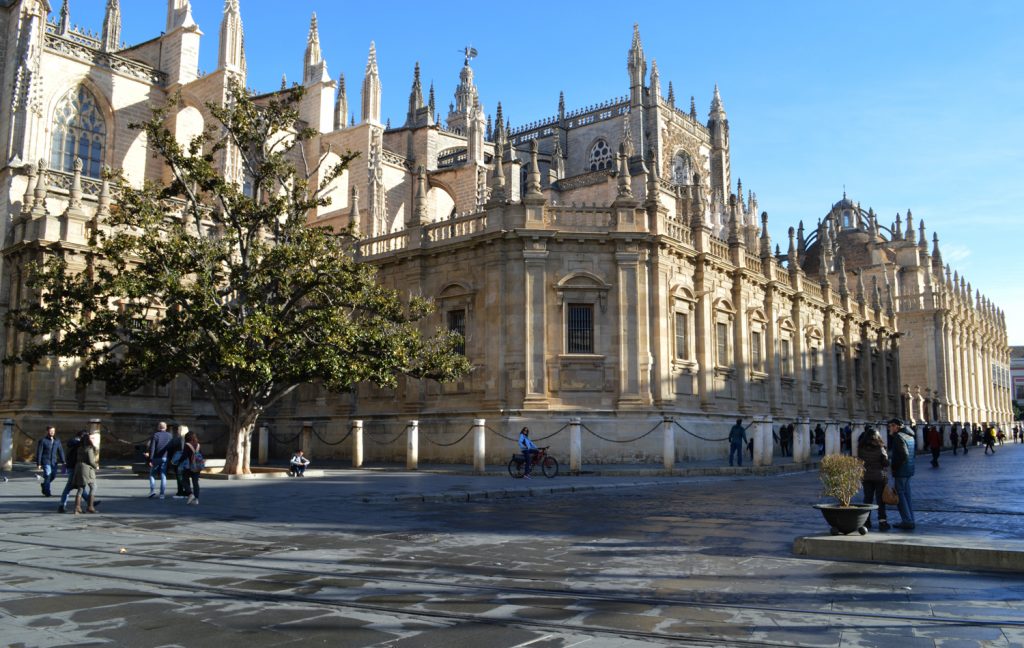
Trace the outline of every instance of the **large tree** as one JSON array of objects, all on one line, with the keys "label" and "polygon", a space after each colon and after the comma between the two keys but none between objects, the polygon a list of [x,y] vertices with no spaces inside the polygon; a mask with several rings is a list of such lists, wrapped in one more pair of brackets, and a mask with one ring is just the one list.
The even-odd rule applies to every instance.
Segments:
[{"label": "large tree", "polygon": [[[127,393],[153,382],[163,385],[182,374],[206,393],[229,432],[226,471],[233,474],[249,472],[247,441],[261,413],[304,383],[320,383],[330,391],[344,391],[363,381],[393,387],[401,375],[447,381],[470,370],[466,359],[456,352],[458,336],[443,330],[423,331],[431,303],[381,286],[372,267],[354,258],[354,236],[307,224],[311,211],[330,204],[325,192],[354,156],[347,153],[328,164],[326,154],[307,159],[313,132],[302,127],[296,107],[302,92],[300,87],[257,105],[242,88],[233,87],[228,104],[207,106],[219,124],[182,146],[165,124],[169,104],[141,126],[151,152],[164,160],[172,179],[166,186],[147,182],[141,189],[116,178],[116,204],[92,232],[84,272],[68,272],[68,260],[57,254],[35,268],[30,284],[40,298],[10,314],[9,322],[33,338],[10,362],[38,363],[52,357],[77,358],[79,383],[103,380],[110,392]],[[238,169],[237,178],[225,178],[224,167]]]}]

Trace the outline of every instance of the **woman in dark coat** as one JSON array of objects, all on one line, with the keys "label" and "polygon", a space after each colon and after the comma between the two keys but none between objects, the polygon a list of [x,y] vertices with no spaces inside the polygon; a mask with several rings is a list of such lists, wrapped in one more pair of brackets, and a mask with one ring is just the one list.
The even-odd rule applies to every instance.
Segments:
[{"label": "woman in dark coat", "polygon": [[71,483],[72,487],[76,489],[74,514],[81,514],[82,490],[86,488],[89,492],[86,513],[96,513],[95,504],[95,490],[96,472],[99,466],[98,461],[98,451],[91,435],[85,435],[77,454],[77,459]]},{"label": "woman in dark coat", "polygon": [[200,445],[196,432],[189,431],[185,437],[185,448],[180,466],[184,466],[185,486],[189,494],[187,502],[188,505],[199,505],[200,488],[199,479],[201,470],[196,468],[195,463],[196,454],[199,453]]},{"label": "woman in dark coat", "polygon": [[[862,483],[864,492],[864,504],[878,504],[878,525],[879,531],[886,531],[890,528],[882,495],[887,481],[887,472],[889,461],[885,445],[877,431],[872,426],[866,426],[858,440],[857,455],[865,464],[865,471]],[[870,516],[866,526],[871,527]]]}]

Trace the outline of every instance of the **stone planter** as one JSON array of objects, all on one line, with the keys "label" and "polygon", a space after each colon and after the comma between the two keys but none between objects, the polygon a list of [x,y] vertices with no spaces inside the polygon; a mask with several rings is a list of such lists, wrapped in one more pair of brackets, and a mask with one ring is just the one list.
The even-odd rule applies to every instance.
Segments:
[{"label": "stone planter", "polygon": [[848,507],[842,507],[837,504],[817,504],[813,506],[821,511],[826,521],[830,526],[831,535],[845,535],[856,532],[862,535],[868,533],[865,525],[872,511],[877,510],[877,505],[871,504],[852,504]]}]

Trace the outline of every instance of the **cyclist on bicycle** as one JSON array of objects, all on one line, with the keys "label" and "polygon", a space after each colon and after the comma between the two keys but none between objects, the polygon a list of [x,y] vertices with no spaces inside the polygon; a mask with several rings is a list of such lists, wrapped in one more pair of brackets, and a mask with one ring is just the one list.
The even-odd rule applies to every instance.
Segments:
[{"label": "cyclist on bicycle", "polygon": [[519,447],[523,454],[525,463],[524,468],[524,477],[529,477],[531,472],[532,462],[532,456],[539,452],[538,448],[529,437],[529,431],[528,427],[523,427],[519,436],[518,443]]}]

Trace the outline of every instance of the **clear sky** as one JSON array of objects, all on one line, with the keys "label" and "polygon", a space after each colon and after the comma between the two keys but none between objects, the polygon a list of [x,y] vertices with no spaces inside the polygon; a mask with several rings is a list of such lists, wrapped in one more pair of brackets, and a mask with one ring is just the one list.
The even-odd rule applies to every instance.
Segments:
[{"label": "clear sky", "polygon": [[[732,175],[758,194],[760,208],[769,212],[772,240],[783,242],[785,229],[800,220],[813,226],[846,191],[865,208],[872,206],[886,224],[909,207],[930,233],[937,230],[944,259],[1006,311],[1010,343],[1024,346],[1024,289],[1017,266],[1024,251],[1024,1],[975,2],[866,0],[765,2],[593,1],[584,3],[519,1],[515,3],[353,2],[330,0],[241,0],[250,86],[264,92],[279,88],[282,74],[299,81],[311,12],[318,13],[322,46],[331,76],[346,75],[350,106],[356,111],[369,42],[376,41],[383,91],[383,118],[404,122],[414,63],[420,61],[425,84],[435,83],[438,108],[444,114],[456,88],[464,46],[477,47],[476,80],[487,113],[500,101],[513,126],[552,115],[563,90],[569,110],[628,93],[626,58],[634,22],[639,23],[647,61],[657,59],[664,94],[672,80],[678,104],[686,106],[692,94],[703,120],[717,81],[731,125]],[[130,44],[154,37],[165,27],[166,3],[162,0],[121,0],[124,38]],[[200,69],[215,69],[222,0],[193,0],[193,14],[204,33]],[[99,31],[105,0],[70,0],[72,21]]]}]

